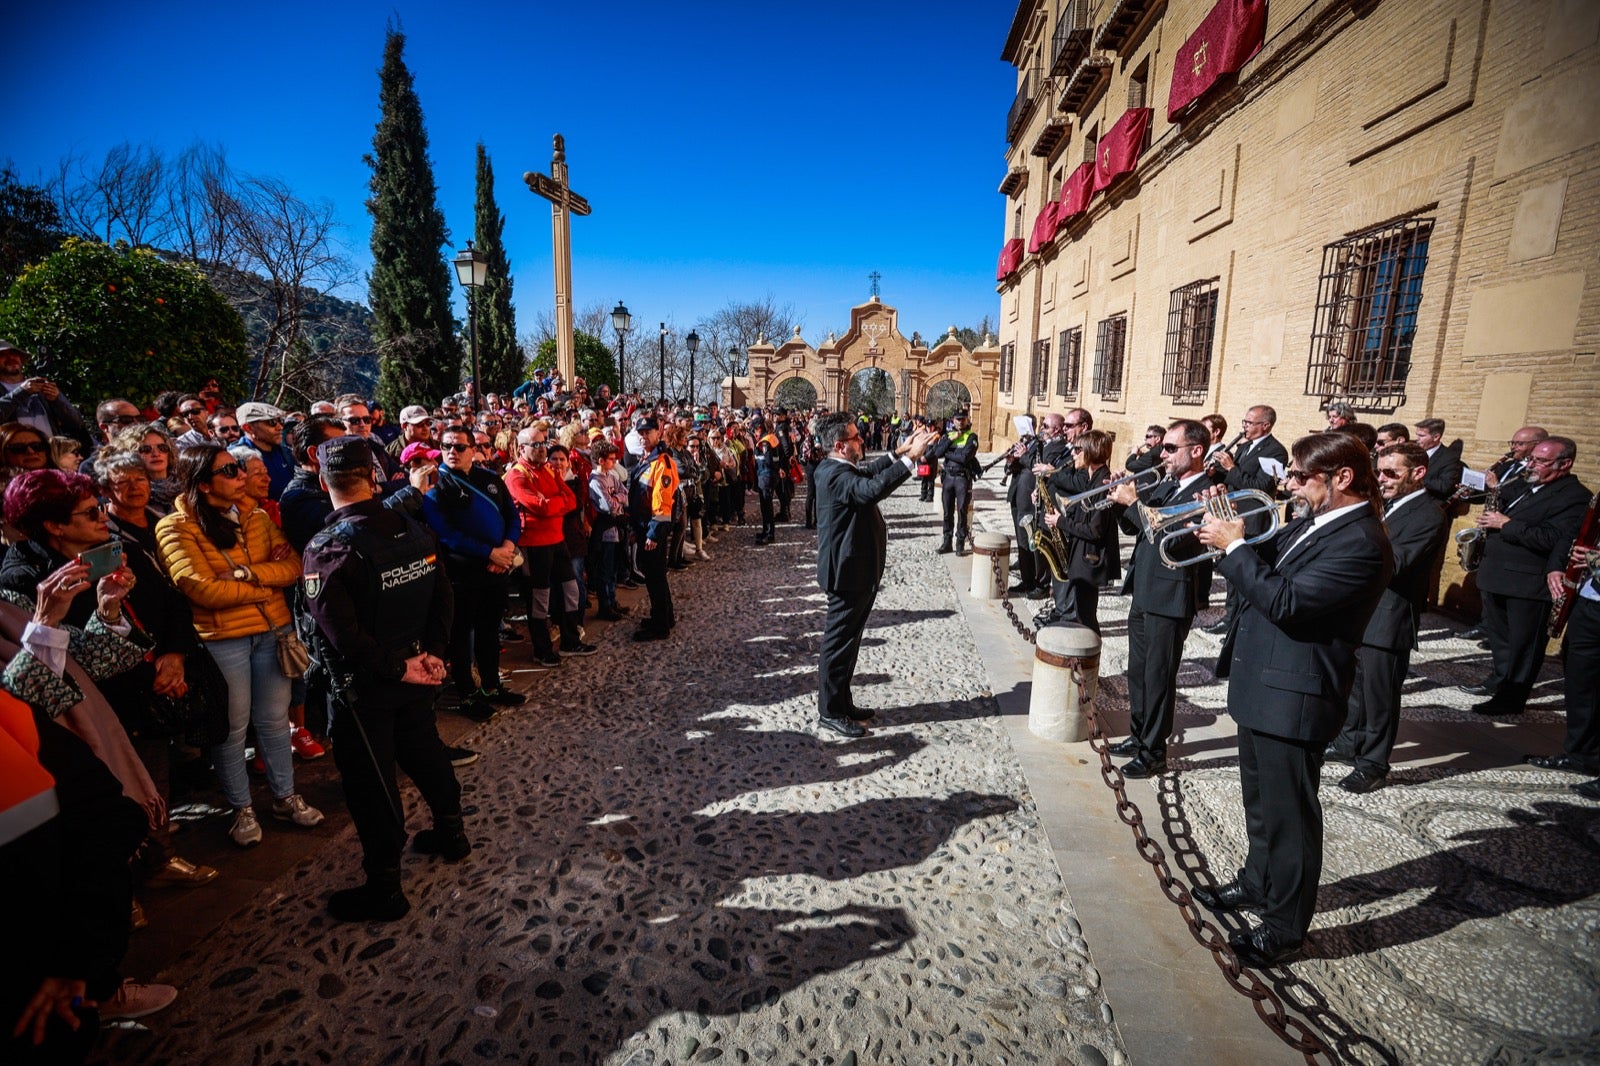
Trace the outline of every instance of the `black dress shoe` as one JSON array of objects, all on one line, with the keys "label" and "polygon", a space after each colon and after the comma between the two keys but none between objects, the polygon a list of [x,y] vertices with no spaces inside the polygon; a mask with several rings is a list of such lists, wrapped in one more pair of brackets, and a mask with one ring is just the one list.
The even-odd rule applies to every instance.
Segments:
[{"label": "black dress shoe", "polygon": [[1301,945],[1297,942],[1286,942],[1267,928],[1263,927],[1247,932],[1236,932],[1229,935],[1229,944],[1242,965],[1258,968],[1276,966],[1293,959],[1299,955]]},{"label": "black dress shoe", "polygon": [[1241,909],[1255,909],[1261,907],[1261,901],[1257,898],[1238,881],[1233,881],[1214,888],[1199,885],[1191,890],[1192,897],[1203,906],[1215,912],[1229,912]]},{"label": "black dress shoe", "polygon": [[1050,596],[1051,592],[1049,588],[1036,586],[1026,592],[1026,599],[1034,601],[1042,600]]},{"label": "black dress shoe", "polygon": [[1487,636],[1481,625],[1476,625],[1461,632],[1459,635],[1461,639],[1470,640],[1474,641],[1483,639]]},{"label": "black dress shoe", "polygon": [[872,720],[875,716],[875,710],[871,708],[864,708],[852,706],[845,711],[845,716],[852,721],[859,722]]},{"label": "black dress shoe", "polygon": [[1571,786],[1572,790],[1579,795],[1589,799],[1600,801],[1600,778],[1598,778]]},{"label": "black dress shoe", "polygon": [[1474,706],[1470,709],[1476,714],[1489,716],[1516,715],[1523,713],[1524,707],[1521,701],[1503,698],[1498,695],[1485,702]]},{"label": "black dress shoe", "polygon": [[1168,766],[1164,756],[1153,756],[1148,753],[1142,753],[1120,769],[1125,778],[1138,779],[1145,779],[1168,771]]},{"label": "black dress shoe", "polygon": [[1386,775],[1368,772],[1358,768],[1354,770],[1338,783],[1340,788],[1349,793],[1356,794],[1366,794],[1384,787],[1386,783]]},{"label": "black dress shoe", "polygon": [[948,554],[953,551],[953,547],[948,543],[943,543],[936,550],[936,554]]},{"label": "black dress shoe", "polygon": [[964,544],[961,547],[957,548],[955,553],[959,559],[971,555],[969,550]]},{"label": "black dress shoe", "polygon": [[1120,757],[1131,757],[1137,755],[1140,749],[1137,741],[1134,737],[1129,737],[1108,746],[1108,752],[1112,755]]},{"label": "black dress shoe", "polygon": [[847,738],[859,738],[865,735],[865,729],[848,718],[819,716],[818,723],[820,728],[830,731]]},{"label": "black dress shoe", "polygon": [[1020,582],[1007,586],[1007,595],[1018,595],[1032,591],[1032,587],[1024,585]]},{"label": "black dress shoe", "polygon": [[1495,686],[1487,683],[1478,683],[1476,684],[1459,686],[1461,691],[1473,696],[1487,697],[1493,696],[1496,690]]},{"label": "black dress shoe", "polygon": [[1524,762],[1537,768],[1582,773],[1590,773],[1594,772],[1583,757],[1567,753],[1561,753],[1552,755],[1533,754],[1525,756]]},{"label": "black dress shoe", "polygon": [[1353,756],[1337,748],[1335,744],[1329,743],[1324,752],[1324,762],[1329,762],[1353,765],[1355,760]]}]

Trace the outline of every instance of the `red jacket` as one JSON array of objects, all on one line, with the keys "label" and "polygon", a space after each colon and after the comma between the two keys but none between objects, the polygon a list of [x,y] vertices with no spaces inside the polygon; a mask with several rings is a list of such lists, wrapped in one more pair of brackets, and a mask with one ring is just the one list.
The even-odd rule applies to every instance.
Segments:
[{"label": "red jacket", "polygon": [[506,471],[504,478],[508,490],[523,519],[522,531],[517,544],[524,547],[541,547],[563,542],[563,516],[576,508],[577,502],[572,490],[556,476],[548,464],[535,468],[519,460]]}]

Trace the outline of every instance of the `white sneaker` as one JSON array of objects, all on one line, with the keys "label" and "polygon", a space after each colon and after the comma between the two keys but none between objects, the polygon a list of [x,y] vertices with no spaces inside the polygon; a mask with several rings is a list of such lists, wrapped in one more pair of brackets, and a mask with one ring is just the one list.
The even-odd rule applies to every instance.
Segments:
[{"label": "white sneaker", "polygon": [[702,547],[698,552],[698,557],[704,561],[711,561],[714,557]]},{"label": "white sneaker", "polygon": [[99,1010],[102,1019],[136,1019],[155,1013],[168,1007],[177,997],[178,993],[175,987],[163,984],[145,984],[128,979],[124,981],[113,996],[101,1003]]},{"label": "white sneaker", "polygon": [[262,834],[260,826],[252,806],[248,805],[237,810],[235,820],[228,833],[236,845],[243,847],[249,847],[259,844],[262,838]]},{"label": "white sneaker", "polygon": [[324,821],[324,814],[308,804],[297,792],[281,800],[275,800],[270,810],[274,817],[291,822],[302,827],[314,827]]}]

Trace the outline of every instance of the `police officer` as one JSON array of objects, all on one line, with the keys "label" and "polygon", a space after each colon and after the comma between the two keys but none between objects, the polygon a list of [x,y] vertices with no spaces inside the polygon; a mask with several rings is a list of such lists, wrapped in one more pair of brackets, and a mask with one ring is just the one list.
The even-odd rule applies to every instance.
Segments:
[{"label": "police officer", "polygon": [[937,550],[941,555],[952,551],[952,531],[955,537],[955,549],[958,556],[967,556],[968,549],[969,518],[977,443],[976,435],[971,431],[967,410],[960,410],[952,420],[952,429],[929,448],[927,454],[932,461],[943,460],[943,542]]},{"label": "police officer", "polygon": [[335,760],[362,846],[366,884],[332,894],[328,910],[337,919],[351,921],[398,920],[410,910],[400,882],[400,857],[406,838],[404,813],[394,774],[397,764],[416,784],[433,815],[433,827],[416,833],[413,849],[456,862],[472,850],[463,828],[459,785],[435,724],[433,705],[445,677],[453,601],[451,587],[438,562],[439,543],[429,528],[378,502],[371,443],[359,436],[340,436],[317,447],[321,479],[335,505],[327,526],[312,539],[303,556],[306,605],[317,632],[319,650],[333,676]]},{"label": "police officer", "polygon": [[751,422],[752,434],[755,438],[754,451],[754,461],[762,522],[762,527],[755,539],[755,544],[770,544],[775,536],[776,504],[783,459],[781,442],[775,431],[764,431],[763,419],[758,414]]}]

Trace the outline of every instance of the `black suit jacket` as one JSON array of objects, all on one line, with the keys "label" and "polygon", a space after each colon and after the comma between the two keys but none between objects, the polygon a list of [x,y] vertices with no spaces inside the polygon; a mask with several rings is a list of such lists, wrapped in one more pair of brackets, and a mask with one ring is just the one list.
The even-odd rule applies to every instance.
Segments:
[{"label": "black suit jacket", "polygon": [[[1254,490],[1276,497],[1277,477],[1263,470],[1260,464],[1261,459],[1272,459],[1287,469],[1288,455],[1285,446],[1270,433],[1257,441],[1247,454],[1245,450],[1252,442],[1242,441],[1231,452],[1235,457],[1236,465],[1224,475],[1223,482],[1229,491]],[[1257,536],[1269,528],[1271,519],[1265,513],[1246,519],[1247,536]]]},{"label": "black suit jacket", "polygon": [[[1141,511],[1135,507],[1122,512],[1122,526],[1137,538],[1131,563],[1132,581],[1132,605],[1150,614],[1191,620],[1210,585],[1212,568],[1209,563],[1177,568],[1168,567],[1161,560],[1157,545],[1149,540]],[[1166,507],[1190,501],[1211,486],[1208,478],[1200,475],[1178,490],[1169,482],[1159,484],[1146,502],[1151,506]],[[1190,538],[1168,552],[1177,559],[1202,550],[1196,541]]]},{"label": "black suit jacket", "polygon": [[1501,510],[1511,518],[1499,531],[1488,531],[1482,563],[1476,576],[1479,591],[1535,600],[1550,600],[1545,574],[1568,567],[1563,546],[1572,542],[1592,494],[1571,473],[1536,491],[1522,490],[1508,500],[1503,495]]},{"label": "black suit jacket", "polygon": [[1037,437],[1022,458],[1017,461],[1008,493],[1008,501],[1018,517],[1035,513],[1034,495],[1036,487],[1036,476],[1031,469],[1035,463],[1045,463],[1053,466],[1061,463],[1067,447],[1065,438],[1055,438],[1047,442]]},{"label": "black suit jacket", "polygon": [[1424,480],[1424,488],[1437,499],[1446,500],[1453,496],[1461,483],[1464,467],[1457,450],[1441,444],[1429,458],[1428,468]]},{"label": "black suit jacket", "polygon": [[885,567],[887,537],[886,526],[877,504],[911,475],[908,466],[887,454],[858,466],[828,457],[818,464],[812,487],[817,495],[818,549],[818,584],[827,592],[848,593],[874,590]]},{"label": "black suit jacket", "polygon": [[[1117,517],[1112,508],[1088,509],[1078,505],[1064,513],[1057,528],[1068,540],[1068,580],[1081,580],[1100,586],[1119,579],[1121,575],[1119,534]],[[1090,488],[1101,485],[1110,480],[1109,468],[1101,468],[1090,480]]]},{"label": "black suit jacket", "polygon": [[1379,517],[1367,506],[1305,535],[1306,542],[1295,547],[1280,570],[1274,565],[1280,550],[1292,541],[1311,519],[1293,521],[1268,542],[1239,548],[1216,563],[1218,569],[1242,596],[1244,602],[1219,659],[1219,675],[1230,676],[1228,711],[1240,726],[1277,736],[1324,744],[1342,729],[1354,676],[1356,650],[1393,572],[1391,548]]},{"label": "black suit jacket", "polygon": [[1440,501],[1425,493],[1385,518],[1385,527],[1393,553],[1393,574],[1365,631],[1363,643],[1369,646],[1396,651],[1415,647],[1419,621],[1431,582],[1434,565],[1448,538],[1449,520]]}]

